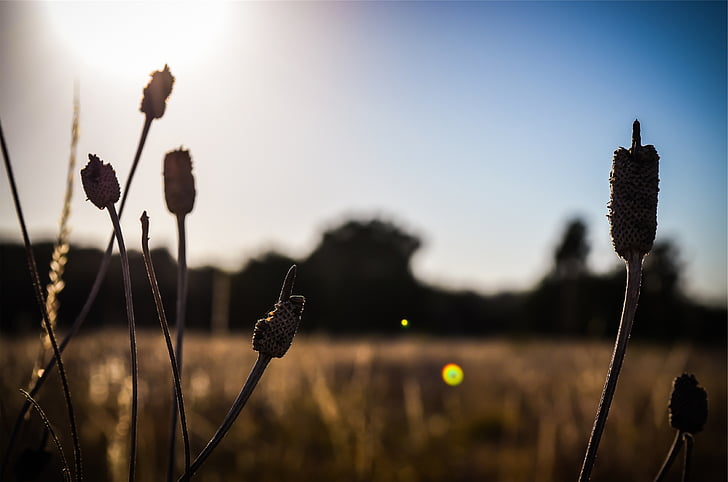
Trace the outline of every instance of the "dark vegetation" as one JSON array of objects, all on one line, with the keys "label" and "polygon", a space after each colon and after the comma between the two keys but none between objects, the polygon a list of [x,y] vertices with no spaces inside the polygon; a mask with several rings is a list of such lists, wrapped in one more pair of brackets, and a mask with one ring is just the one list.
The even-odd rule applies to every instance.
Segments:
[{"label": "dark vegetation", "polygon": [[[568,222],[553,256],[553,266],[531,290],[484,296],[470,291],[451,291],[421,283],[411,272],[411,258],[421,244],[420,239],[389,222],[378,219],[348,221],[323,233],[320,243],[307,258],[296,260],[276,252],[268,252],[248,261],[238,272],[228,273],[212,267],[192,269],[189,275],[188,327],[200,331],[228,330],[250,332],[253,323],[268,311],[270,294],[280,289],[280,276],[295,262],[299,267],[298,288],[311,299],[301,331],[340,334],[386,333],[402,330],[400,319],[407,318],[411,323],[408,331],[437,335],[525,335],[614,337],[624,292],[624,268],[617,262],[612,272],[597,275],[588,269],[587,226],[579,218]],[[643,286],[633,336],[640,339],[726,343],[726,309],[704,306],[687,298],[681,290],[681,262],[674,242],[658,241],[645,261]],[[4,243],[0,245],[0,330],[7,335],[37,332],[38,317],[22,244]],[[101,250],[72,247],[68,256],[64,290],[60,295],[60,329],[67,327],[82,306],[103,255]],[[86,329],[125,326],[122,278],[117,254],[90,314]],[[130,251],[133,292],[139,327],[156,327],[158,323],[140,252]],[[163,299],[169,304],[175,297],[176,262],[166,249],[152,251]],[[51,257],[52,243],[38,243],[34,249],[41,266]]]}]

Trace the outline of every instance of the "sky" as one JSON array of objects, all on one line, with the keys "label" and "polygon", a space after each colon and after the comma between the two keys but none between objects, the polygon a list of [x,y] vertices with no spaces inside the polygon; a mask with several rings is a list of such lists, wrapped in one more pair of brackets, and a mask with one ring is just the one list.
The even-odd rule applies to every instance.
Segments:
[{"label": "sky", "polygon": [[[726,2],[416,2],[70,3],[0,2],[0,116],[32,241],[56,237],[68,165],[74,86],[80,95],[80,133],[76,173],[92,152],[113,165],[122,183],[126,179],[144,120],[138,106],[150,73],[168,64],[176,80],[163,118],[154,120],[121,223],[128,249],[140,249],[140,215],[145,209],[150,217],[150,246],[176,250],[176,223],[164,204],[162,165],[164,154],[181,146],[191,151],[197,190],[195,209],[187,218],[188,260],[192,266],[213,265],[236,271],[250,258],[271,249],[302,259],[317,245],[323,231],[351,218],[385,217],[423,239],[423,248],[414,256],[413,271],[423,282],[486,293],[531,288],[551,266],[553,254],[568,220],[578,216],[587,223],[591,268],[601,273],[621,263],[611,247],[607,211],[612,152],[620,146],[630,147],[632,121],[641,121],[643,144],[654,144],[661,156],[657,239],[675,242],[684,267],[684,290],[702,300],[727,304],[727,153]],[[70,220],[72,244],[104,248],[111,232],[109,216],[86,201],[76,175]],[[4,168],[0,185],[0,239],[21,239]]]}]

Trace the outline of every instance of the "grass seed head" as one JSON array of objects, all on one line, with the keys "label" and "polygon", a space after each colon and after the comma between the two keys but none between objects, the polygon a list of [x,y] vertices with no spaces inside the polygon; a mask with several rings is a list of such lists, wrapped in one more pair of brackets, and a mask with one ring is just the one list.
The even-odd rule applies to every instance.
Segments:
[{"label": "grass seed head", "polygon": [[279,358],[283,356],[290,347],[299,325],[305,301],[304,296],[292,295],[293,285],[296,275],[297,268],[294,264],[288,271],[283,283],[282,289],[277,302],[267,318],[259,320],[255,326],[253,337],[253,349],[260,353]]},{"label": "grass seed head", "polygon": [[120,197],[120,186],[113,168],[110,164],[106,164],[94,154],[89,154],[89,162],[81,171],[82,184],[88,200],[89,200],[100,209],[103,209],[109,205],[117,202]]},{"label": "grass seed head", "polygon": [[169,67],[165,64],[163,71],[156,71],[151,74],[152,78],[143,91],[143,97],[140,110],[149,117],[154,119],[162,117],[165,111],[166,105],[166,101],[171,93],[175,79],[170,72]]},{"label": "grass seed head", "polygon": [[610,181],[611,192],[608,217],[610,221],[612,242],[615,250],[619,256],[626,260],[632,251],[645,256],[651,249],[656,235],[657,221],[657,207],[659,184],[658,168],[659,156],[653,145],[641,146],[639,121],[633,123],[633,140],[631,149],[619,148],[614,153]]},{"label": "grass seed head", "polygon": [[192,164],[190,155],[188,150],[184,150],[180,149],[167,153],[164,160],[164,182],[165,198],[169,211],[176,215],[185,215],[191,212],[193,208],[196,195],[194,177],[192,174]]},{"label": "grass seed head", "polygon": [[707,420],[708,410],[707,394],[706,390],[698,385],[698,382],[694,375],[685,373],[674,379],[669,406],[669,416],[671,425],[682,432],[687,432],[693,434],[702,431]]}]

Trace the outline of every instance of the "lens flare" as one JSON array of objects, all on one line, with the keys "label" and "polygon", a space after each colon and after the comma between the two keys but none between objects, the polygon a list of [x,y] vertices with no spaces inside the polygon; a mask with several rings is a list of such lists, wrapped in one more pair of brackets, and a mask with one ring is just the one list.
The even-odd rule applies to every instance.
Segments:
[{"label": "lens flare", "polygon": [[400,323],[403,328],[407,328],[409,325],[409,320],[407,319],[402,319]]},{"label": "lens flare", "polygon": [[462,368],[458,365],[453,363],[449,363],[444,366],[441,373],[443,379],[445,383],[451,386],[456,386],[463,382],[463,372]]}]

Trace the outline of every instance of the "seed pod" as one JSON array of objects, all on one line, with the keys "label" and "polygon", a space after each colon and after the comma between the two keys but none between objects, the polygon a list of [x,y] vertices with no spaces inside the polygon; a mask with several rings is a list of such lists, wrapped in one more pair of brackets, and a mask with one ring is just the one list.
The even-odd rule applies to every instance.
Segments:
[{"label": "seed pod", "polygon": [[697,380],[694,375],[685,373],[675,379],[673,383],[673,389],[670,400],[669,407],[670,414],[669,416],[671,425],[682,432],[687,432],[693,434],[702,431],[707,419],[708,411],[707,393],[704,388],[700,387]]},{"label": "seed pod", "polygon": [[165,111],[167,99],[171,93],[173,85],[175,80],[170,71],[166,63],[163,71],[156,71],[151,74],[152,78],[143,91],[143,97],[140,110],[149,117],[154,118],[161,118]]},{"label": "seed pod", "polygon": [[191,212],[193,208],[195,199],[195,186],[191,160],[188,150],[180,150],[172,151],[166,154],[164,161],[164,182],[165,198],[167,206],[170,212],[176,215],[185,215]]},{"label": "seed pod", "polygon": [[110,164],[106,164],[95,155],[89,153],[89,161],[86,166],[81,171],[82,184],[88,199],[101,210],[109,205],[117,202],[120,197],[120,187],[114,169]]},{"label": "seed pod", "polygon": [[265,319],[258,320],[255,326],[253,337],[253,349],[258,352],[279,358],[283,356],[290,347],[300,322],[305,300],[303,296],[293,295],[288,300],[277,302],[274,308]]},{"label": "seed pod", "polygon": [[639,121],[635,120],[633,127],[633,137],[632,146],[630,150],[621,147],[614,152],[610,181],[611,192],[608,217],[610,221],[612,243],[617,254],[625,260],[633,253],[644,255],[651,250],[655,237],[657,225],[657,207],[659,184],[658,168],[659,156],[653,145],[641,146]]}]

